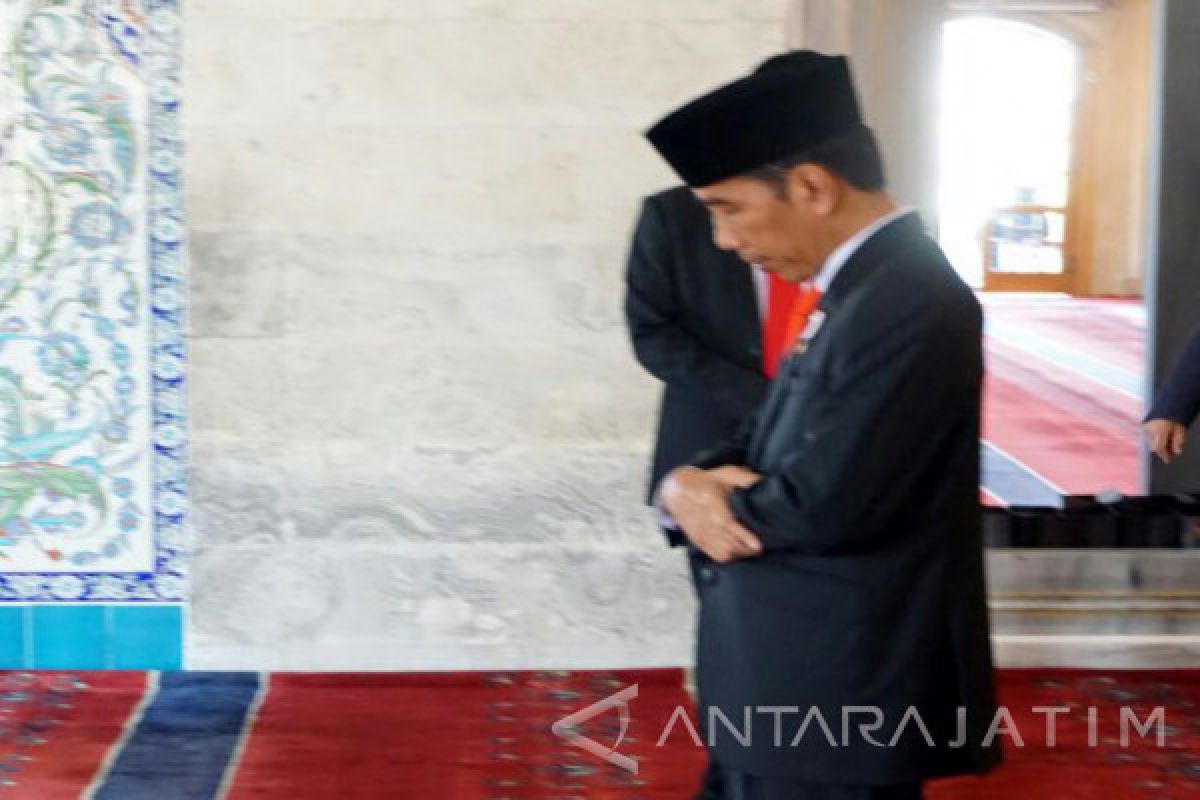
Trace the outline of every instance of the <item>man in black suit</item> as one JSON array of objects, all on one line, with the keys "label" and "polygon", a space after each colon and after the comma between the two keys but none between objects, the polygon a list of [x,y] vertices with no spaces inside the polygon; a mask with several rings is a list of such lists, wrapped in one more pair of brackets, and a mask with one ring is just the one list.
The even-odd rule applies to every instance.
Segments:
[{"label": "man in black suit", "polygon": [[995,710],[978,501],[978,451],[982,370],[980,307],[914,213],[899,210],[885,191],[879,149],[863,123],[845,58],[800,51],[770,60],[753,74],[711,92],[669,115],[648,131],[647,138],[710,210],[718,245],[796,283],[812,277],[825,294],[759,411],[733,438],[666,476],[660,491],[663,505],[701,556],[697,674],[700,704],[732,797],[759,800],[802,798],[919,798],[927,778],[985,771],[1001,760],[991,727]]},{"label": "man in black suit", "polygon": [[[636,227],[626,271],[625,312],[635,355],[640,363],[664,384],[655,449],[649,476],[648,503],[666,473],[731,436],[741,422],[760,405],[780,359],[782,324],[801,294],[796,287],[745,263],[736,254],[716,248],[707,210],[685,185],[654,194],[645,200]],[[723,780],[717,762],[710,760],[698,800],[714,800],[723,796]],[[663,531],[672,547],[687,543],[679,530],[669,528]],[[695,584],[698,562],[694,555],[689,559]]]},{"label": "man in black suit", "polygon": [[[664,384],[649,484],[651,494],[666,473],[734,434],[739,423],[760,405],[766,393],[760,325],[759,285],[752,268],[735,255],[716,248],[706,208],[682,185],[645,198],[627,262],[624,310],[635,355],[641,365]],[[667,531],[671,543],[683,543],[677,532]]]},{"label": "man in black suit", "polygon": [[[741,422],[757,408],[765,395],[768,379],[763,370],[763,345],[760,330],[767,278],[733,254],[716,248],[707,211],[686,186],[680,186],[646,197],[635,230],[626,270],[625,314],[635,355],[640,364],[664,384],[654,453],[650,473],[648,501],[666,473],[731,436]],[[724,780],[716,761],[710,758],[697,800],[717,800],[723,796]],[[686,541],[677,529],[664,530],[671,546],[682,546]],[[689,559],[695,586],[698,564],[695,557]]]},{"label": "man in black suit", "polygon": [[1144,419],[1144,429],[1149,447],[1165,464],[1182,454],[1188,427],[1192,424],[1200,410],[1200,332],[1196,332],[1173,366],[1154,398],[1153,404]]}]

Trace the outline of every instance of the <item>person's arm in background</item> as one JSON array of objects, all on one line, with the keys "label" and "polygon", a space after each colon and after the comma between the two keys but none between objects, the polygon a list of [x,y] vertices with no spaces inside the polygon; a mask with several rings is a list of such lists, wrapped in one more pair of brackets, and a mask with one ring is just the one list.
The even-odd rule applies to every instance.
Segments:
[{"label": "person's arm in background", "polygon": [[1144,418],[1144,427],[1148,447],[1165,463],[1182,454],[1187,430],[1200,410],[1200,331],[1193,336],[1182,354],[1174,364],[1162,386],[1156,394],[1151,408]]},{"label": "person's arm in background", "polygon": [[666,384],[684,387],[710,399],[731,418],[742,419],[754,411],[766,390],[767,379],[760,371],[748,368],[718,354],[679,325],[680,310],[671,272],[671,235],[660,209],[651,201],[645,201],[636,228],[627,266],[624,310],[636,358],[645,369]]}]

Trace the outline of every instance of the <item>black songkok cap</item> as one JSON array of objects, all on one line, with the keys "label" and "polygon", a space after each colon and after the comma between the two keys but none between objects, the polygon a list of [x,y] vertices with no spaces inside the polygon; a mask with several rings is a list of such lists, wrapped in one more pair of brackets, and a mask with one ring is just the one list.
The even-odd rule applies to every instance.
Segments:
[{"label": "black songkok cap", "polygon": [[733,177],[796,154],[863,126],[847,59],[799,49],[770,58],[749,75],[703,95],[664,117],[645,133],[650,142],[687,185],[697,188]]}]

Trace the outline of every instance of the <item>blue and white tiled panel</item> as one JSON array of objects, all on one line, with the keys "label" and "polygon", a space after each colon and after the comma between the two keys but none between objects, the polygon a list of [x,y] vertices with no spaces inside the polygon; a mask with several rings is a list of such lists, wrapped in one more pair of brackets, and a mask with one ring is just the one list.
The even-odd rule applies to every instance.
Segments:
[{"label": "blue and white tiled panel", "polygon": [[0,606],[0,669],[112,669],[173,670],[182,668],[183,606],[175,604],[136,605],[60,604],[13,604]]}]

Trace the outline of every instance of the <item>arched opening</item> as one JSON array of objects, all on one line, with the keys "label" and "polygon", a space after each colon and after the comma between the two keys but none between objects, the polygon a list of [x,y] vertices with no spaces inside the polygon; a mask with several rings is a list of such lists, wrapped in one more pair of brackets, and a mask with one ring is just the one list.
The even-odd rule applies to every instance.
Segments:
[{"label": "arched opening", "polygon": [[1072,264],[1069,238],[1073,123],[1080,58],[1074,43],[1029,24],[998,19],[974,17],[947,22],[944,35],[939,203],[940,241],[954,265],[971,285],[990,290],[1065,291]]}]

